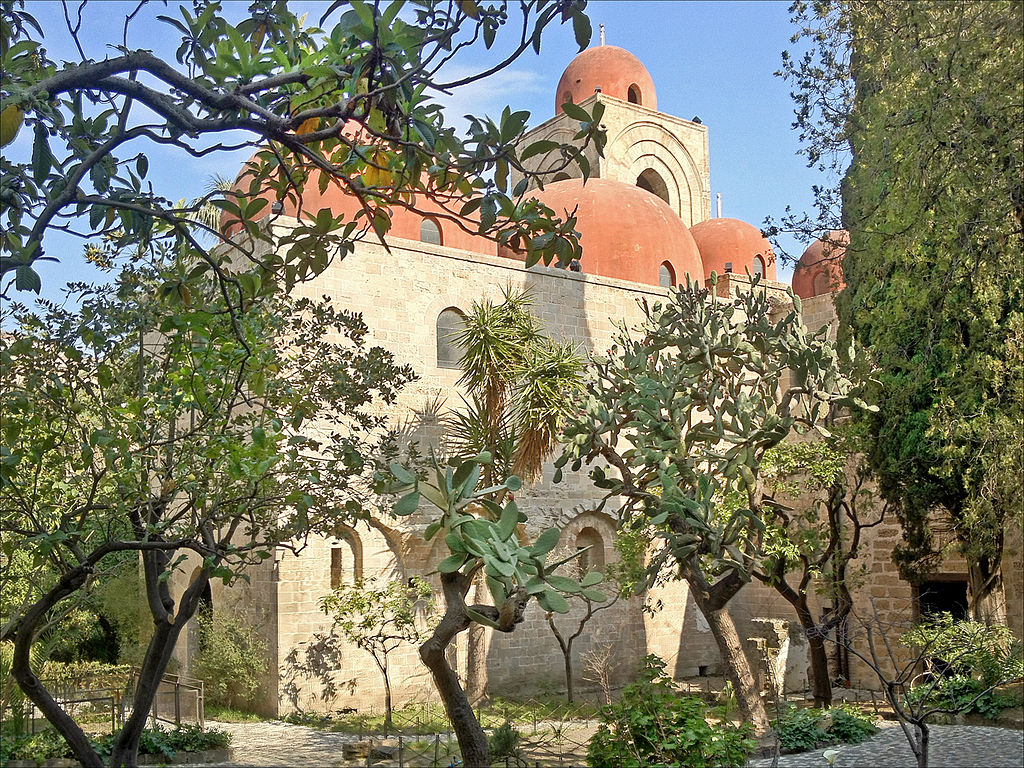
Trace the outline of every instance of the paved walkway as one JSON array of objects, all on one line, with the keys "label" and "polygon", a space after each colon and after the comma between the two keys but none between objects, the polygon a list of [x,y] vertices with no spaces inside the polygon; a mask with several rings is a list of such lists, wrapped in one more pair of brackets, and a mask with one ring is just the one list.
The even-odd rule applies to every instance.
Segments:
[{"label": "paved walkway", "polygon": [[[234,724],[210,723],[231,733],[233,737],[234,761],[220,768],[268,768],[280,766],[290,768],[337,768],[354,765],[342,758],[342,744],[356,740],[355,735],[334,733],[280,722]],[[930,767],[935,768],[1024,768],[1024,732],[1008,729],[971,726],[933,726],[931,732]],[[861,745],[838,745],[839,754],[834,763],[835,768],[916,768],[916,763],[902,730],[893,723],[884,723],[880,732]],[[778,768],[827,768],[822,749],[805,753],[781,756]],[[748,768],[769,768],[771,760],[750,761]]]},{"label": "paved walkway", "polygon": [[[969,726],[936,726],[930,728],[929,768],[1021,768],[1024,764],[1024,732],[1002,728]],[[838,749],[839,753],[834,762],[834,768],[917,768],[916,760],[902,729],[896,723],[882,723],[880,732],[870,739],[858,745],[840,745],[826,749]],[[814,751],[781,756],[778,763],[779,768],[826,768],[827,762],[823,756],[825,748]],[[768,768],[772,760],[751,761],[747,768]]]}]

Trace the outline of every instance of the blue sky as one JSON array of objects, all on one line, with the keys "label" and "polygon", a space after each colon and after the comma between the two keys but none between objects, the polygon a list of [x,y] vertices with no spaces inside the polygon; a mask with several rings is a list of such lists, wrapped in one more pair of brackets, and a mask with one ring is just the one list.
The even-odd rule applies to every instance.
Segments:
[{"label": "blue sky", "polygon": [[[773,74],[781,65],[781,51],[792,48],[788,2],[629,2],[593,0],[588,7],[596,46],[599,24],[606,24],[606,44],[622,46],[636,54],[649,70],[656,86],[659,110],[688,119],[697,116],[709,127],[712,195],[722,193],[724,214],[761,226],[767,216],[782,217],[788,204],[797,212],[812,206],[811,185],[826,181],[799,156],[788,84]],[[528,53],[509,68],[446,99],[452,117],[469,112],[497,114],[505,104],[532,112],[532,126],[551,116],[557,79],[577,51],[570,26],[549,29],[539,56]],[[150,177],[157,191],[173,199],[198,196],[213,173],[232,177],[247,153],[198,159],[157,151],[150,154]],[[110,50],[106,45],[119,42],[124,13],[136,3],[94,2],[85,6],[83,36],[88,57],[101,58]],[[39,265],[46,297],[57,299],[65,281],[90,278],[78,240],[60,238],[47,244],[47,252],[60,258],[60,264]],[[48,55],[58,61],[79,59],[65,28],[60,3],[31,1],[26,6],[44,26]],[[166,24],[136,22],[129,36],[129,47],[149,48],[172,58],[175,40]],[[482,49],[457,64],[469,70],[494,59]],[[30,151],[31,133],[25,130],[8,149],[14,154]],[[309,23],[315,23],[325,3],[298,2],[298,11],[309,10]],[[152,12],[178,16],[177,3],[153,5]],[[788,252],[799,255],[804,245],[785,237],[779,242]],[[237,14],[244,14],[248,2],[227,2]],[[779,278],[788,281],[792,267],[780,263]]]}]

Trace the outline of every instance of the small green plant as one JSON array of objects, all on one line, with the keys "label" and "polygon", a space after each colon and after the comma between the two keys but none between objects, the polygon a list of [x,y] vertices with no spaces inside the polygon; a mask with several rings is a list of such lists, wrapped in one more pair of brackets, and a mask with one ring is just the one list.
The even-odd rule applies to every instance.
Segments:
[{"label": "small green plant", "polygon": [[824,745],[839,742],[853,744],[860,743],[877,731],[870,717],[851,705],[836,705],[825,711],[817,709],[789,707],[775,724],[781,750],[787,753],[808,751]]},{"label": "small green plant", "polygon": [[749,725],[720,724],[713,727],[708,723],[706,705],[700,698],[683,694],[665,672],[665,663],[657,656],[649,655],[642,662],[639,680],[625,687],[618,703],[601,709],[601,722],[588,747],[587,764],[593,768],[609,765],[666,765],[695,768],[710,765],[740,768],[756,743],[749,736],[751,729]]},{"label": "small green plant", "polygon": [[[160,755],[169,760],[173,759],[177,752],[197,752],[206,750],[224,748],[230,745],[231,737],[229,733],[216,729],[204,730],[197,725],[185,724],[174,730],[167,730],[157,727],[144,730],[140,738],[139,754]],[[9,760],[32,760],[40,762],[56,758],[73,757],[72,752],[66,741],[54,730],[48,729],[34,734],[9,738],[5,729],[0,745],[0,764],[5,764]],[[106,735],[92,742],[97,754],[104,758],[109,757],[114,736]]]},{"label": "small green plant", "polygon": [[204,681],[204,693],[208,702],[214,705],[229,708],[250,707],[259,688],[261,678],[267,669],[267,644],[259,635],[255,627],[242,618],[219,612],[216,617],[198,614],[192,620],[198,622],[201,641],[201,649],[194,665],[194,675]]},{"label": "small green plant", "polygon": [[490,736],[488,742],[491,760],[509,759],[517,765],[522,762],[519,746],[522,738],[521,732],[510,721],[505,721],[502,725],[495,729]]},{"label": "small green plant", "polygon": [[828,734],[822,726],[823,711],[816,709],[808,709],[793,707],[789,707],[782,715],[776,724],[776,732],[778,736],[781,750],[786,753],[795,752],[803,752],[817,748],[821,744],[831,741]]},{"label": "small green plant", "polygon": [[858,744],[876,733],[878,729],[874,724],[871,717],[852,705],[848,704],[841,704],[831,708],[827,714],[831,719],[826,728],[826,732],[840,742],[848,744]]}]

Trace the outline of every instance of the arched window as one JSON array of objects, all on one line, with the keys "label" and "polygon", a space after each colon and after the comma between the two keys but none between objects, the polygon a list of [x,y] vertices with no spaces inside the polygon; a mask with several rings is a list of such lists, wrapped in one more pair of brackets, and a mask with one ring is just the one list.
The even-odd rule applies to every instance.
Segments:
[{"label": "arched window", "polygon": [[659,269],[659,285],[662,287],[673,287],[676,283],[674,270],[669,262],[664,262]]},{"label": "arched window", "polygon": [[642,101],[640,89],[636,84],[633,84],[628,87],[627,98],[628,102],[635,104],[642,105]]},{"label": "arched window", "polygon": [[599,532],[595,528],[587,526],[581,529],[576,538],[576,550],[581,553],[576,560],[581,575],[591,571],[603,569],[605,562],[604,542]]},{"label": "arched window", "polygon": [[436,221],[428,218],[424,218],[420,226],[420,241],[426,243],[438,245],[442,245],[442,236],[440,227]]},{"label": "arched window", "polygon": [[826,294],[831,292],[831,281],[829,275],[826,271],[820,271],[813,277],[813,295],[817,296]]},{"label": "arched window", "polygon": [[638,176],[635,185],[654,194],[666,202],[669,202],[668,186],[658,172],[653,169],[647,169]]},{"label": "arched window", "polygon": [[755,255],[752,264],[751,273],[753,277],[759,277],[763,278],[765,274],[765,265],[761,255]]},{"label": "arched window", "polygon": [[566,91],[562,97],[562,104],[569,103],[573,103],[572,91]]},{"label": "arched window", "polygon": [[352,584],[362,577],[362,550],[361,543],[355,533],[348,531],[342,531],[339,537],[331,544],[330,579],[332,591],[344,584]]},{"label": "arched window", "polygon": [[456,336],[463,330],[465,323],[465,317],[459,310],[453,307],[449,307],[440,313],[436,321],[437,343],[437,366],[443,368],[459,368],[462,357],[462,351],[455,342]]}]

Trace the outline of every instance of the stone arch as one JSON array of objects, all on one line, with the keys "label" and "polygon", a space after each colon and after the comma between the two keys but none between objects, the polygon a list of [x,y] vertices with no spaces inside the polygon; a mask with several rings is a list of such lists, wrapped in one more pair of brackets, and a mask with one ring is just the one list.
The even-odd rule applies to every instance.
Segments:
[{"label": "stone arch", "polygon": [[654,169],[664,180],[668,189],[670,206],[678,213],[688,227],[704,219],[703,204],[706,191],[703,187],[702,176],[687,148],[675,135],[660,124],[650,121],[639,121],[632,123],[608,141],[605,152],[609,162],[608,178],[636,179],[648,169]]},{"label": "stone arch", "polygon": [[576,535],[574,545],[575,550],[580,553],[577,560],[579,571],[581,575],[593,570],[600,570],[604,568],[606,561],[606,541],[599,531],[593,526],[587,525],[580,529]]}]

